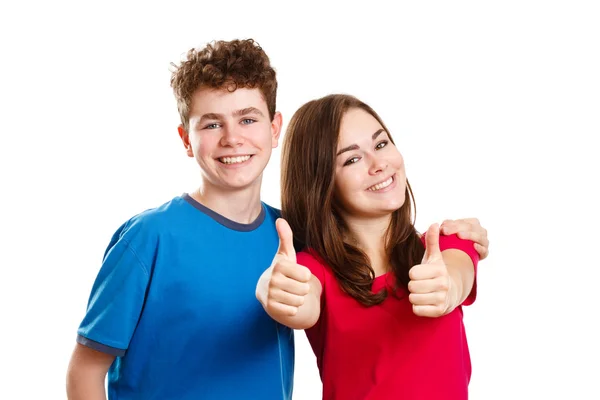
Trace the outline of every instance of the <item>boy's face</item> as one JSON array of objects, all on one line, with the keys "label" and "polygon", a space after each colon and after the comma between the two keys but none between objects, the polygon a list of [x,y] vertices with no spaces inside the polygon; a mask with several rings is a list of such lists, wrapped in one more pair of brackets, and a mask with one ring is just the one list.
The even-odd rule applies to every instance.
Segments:
[{"label": "boy's face", "polygon": [[276,113],[272,121],[270,121],[267,105],[259,89],[240,88],[232,92],[222,89],[201,88],[194,93],[190,107],[189,132],[186,132],[180,125],[179,132],[189,157],[194,157],[201,168],[205,188],[211,186],[218,190],[236,190],[254,187],[260,189],[262,173],[270,158],[272,150],[278,145],[282,119],[280,113]]}]

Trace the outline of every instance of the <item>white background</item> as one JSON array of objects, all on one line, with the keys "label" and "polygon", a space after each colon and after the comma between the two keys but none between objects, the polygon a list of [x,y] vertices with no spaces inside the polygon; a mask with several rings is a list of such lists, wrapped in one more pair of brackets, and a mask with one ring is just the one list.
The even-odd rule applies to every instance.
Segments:
[{"label": "white background", "polygon": [[[353,5],[324,2],[164,2],[64,2],[60,1],[4,2],[0,9],[0,155],[2,187],[0,261],[1,352],[0,399],[64,399],[65,371],[91,287],[110,235],[126,218],[197,186],[197,167],[185,154],[177,134],[178,114],[169,84],[169,62],[177,62],[185,51],[214,39],[255,38],[270,56],[279,78],[278,106],[286,122],[302,102],[333,92],[352,93],[373,106],[385,120],[406,159],[408,176],[416,193],[418,229],[445,218],[478,217],[489,231],[491,256],[480,264],[478,301],[466,310],[465,320],[473,360],[471,399],[600,399],[598,272],[598,137],[600,130],[600,12],[595,1],[440,1],[398,2],[392,7],[372,0]],[[298,332],[295,400],[320,398],[320,384],[312,353],[302,332]],[[263,199],[279,207],[279,150],[265,172]]]}]

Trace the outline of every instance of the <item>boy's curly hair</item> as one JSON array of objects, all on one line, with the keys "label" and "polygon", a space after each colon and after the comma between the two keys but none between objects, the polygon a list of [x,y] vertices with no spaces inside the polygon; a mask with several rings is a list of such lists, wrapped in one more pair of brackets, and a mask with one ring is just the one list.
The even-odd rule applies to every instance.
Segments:
[{"label": "boy's curly hair", "polygon": [[244,40],[218,41],[211,42],[202,49],[193,49],[189,50],[184,61],[178,66],[172,63],[174,69],[170,78],[182,124],[186,131],[189,129],[189,115],[192,97],[195,91],[202,87],[218,89],[223,88],[232,92],[239,88],[258,88],[262,93],[267,104],[270,119],[273,120],[276,109],[276,95],[277,87],[276,72],[270,64],[270,60],[262,48],[252,39]]}]

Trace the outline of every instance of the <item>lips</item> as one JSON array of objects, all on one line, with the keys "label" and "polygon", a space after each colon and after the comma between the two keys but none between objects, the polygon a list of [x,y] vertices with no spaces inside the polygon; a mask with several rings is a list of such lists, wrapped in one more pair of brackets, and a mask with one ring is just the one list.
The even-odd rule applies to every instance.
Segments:
[{"label": "lips", "polygon": [[369,191],[377,191],[385,188],[392,184],[394,180],[394,175],[391,176],[385,180],[378,183],[366,189]]}]

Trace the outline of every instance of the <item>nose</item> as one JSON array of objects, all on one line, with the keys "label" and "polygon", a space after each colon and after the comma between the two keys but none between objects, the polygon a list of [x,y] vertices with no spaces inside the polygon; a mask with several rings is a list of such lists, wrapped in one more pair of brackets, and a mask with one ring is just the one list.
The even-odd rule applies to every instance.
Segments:
[{"label": "nose", "polygon": [[372,175],[376,175],[386,170],[388,165],[387,161],[383,158],[382,157],[372,156],[371,159],[371,163],[369,169],[369,174]]},{"label": "nose", "polygon": [[237,127],[228,125],[224,127],[220,141],[220,144],[225,147],[234,147],[243,144],[243,138],[239,131],[238,131]]}]

